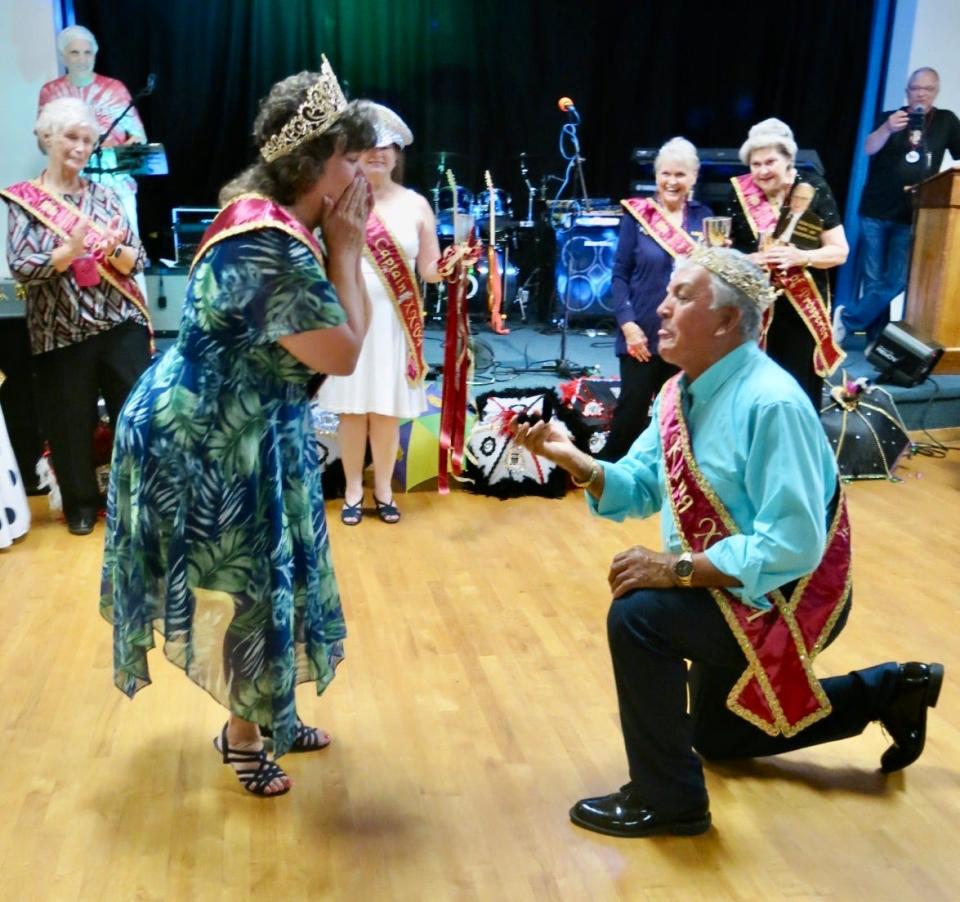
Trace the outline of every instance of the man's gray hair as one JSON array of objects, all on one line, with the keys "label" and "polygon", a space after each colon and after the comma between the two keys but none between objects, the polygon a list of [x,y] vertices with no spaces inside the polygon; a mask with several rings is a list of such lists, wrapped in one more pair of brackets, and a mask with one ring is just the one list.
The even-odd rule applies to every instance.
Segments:
[{"label": "man's gray hair", "polygon": [[99,125],[92,109],[80,99],[71,97],[61,97],[48,102],[41,110],[34,126],[34,132],[40,143],[41,147],[46,153],[50,139],[71,127],[79,126],[91,130],[96,138],[99,134]]},{"label": "man's gray hair", "polygon": [[679,136],[670,139],[661,146],[654,161],[654,171],[658,172],[662,164],[667,160],[677,160],[688,167],[695,173],[699,171],[700,162],[696,147],[687,139]]},{"label": "man's gray hair", "polygon": [[74,25],[63,29],[58,35],[56,43],[58,51],[61,56],[65,56],[67,46],[72,42],[78,40],[88,41],[91,45],[93,52],[97,53],[99,48],[95,37],[91,31],[85,27],[80,25]]},{"label": "man's gray hair", "polygon": [[[734,307],[740,311],[739,330],[743,338],[756,340],[759,336],[762,315],[769,306],[773,295],[767,275],[741,252],[728,248],[711,248],[703,252],[695,252],[692,258],[688,257],[680,258],[676,266],[677,273],[693,266],[702,266],[710,277],[712,292],[711,309]],[[731,282],[732,277],[738,284]]]}]

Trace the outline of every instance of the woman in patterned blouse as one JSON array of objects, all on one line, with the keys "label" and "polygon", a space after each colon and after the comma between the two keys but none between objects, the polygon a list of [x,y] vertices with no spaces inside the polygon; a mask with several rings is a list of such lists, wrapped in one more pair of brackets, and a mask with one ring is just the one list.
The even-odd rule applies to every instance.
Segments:
[{"label": "woman in patterned blouse", "polygon": [[98,136],[97,122],[91,109],[80,100],[64,97],[44,105],[34,130],[49,159],[39,178],[13,185],[0,192],[9,204],[7,253],[10,269],[26,302],[26,318],[42,416],[63,501],[63,509],[70,532],[79,536],[91,533],[101,501],[94,469],[93,433],[97,422],[98,399],[102,394],[112,423],[139,374],[150,364],[149,331],[144,298],[132,276],[141,271],[145,257],[140,241],[132,232],[121,204],[112,189],[81,177]]}]

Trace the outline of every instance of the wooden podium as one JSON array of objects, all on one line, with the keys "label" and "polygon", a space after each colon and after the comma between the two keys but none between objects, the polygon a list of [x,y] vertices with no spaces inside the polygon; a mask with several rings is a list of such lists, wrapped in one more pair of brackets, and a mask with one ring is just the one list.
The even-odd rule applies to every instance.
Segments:
[{"label": "wooden podium", "polygon": [[945,349],[943,356],[933,372],[943,374],[960,372],[960,167],[955,166],[925,180],[917,186],[915,227],[906,305],[905,321],[919,332],[941,343]]}]

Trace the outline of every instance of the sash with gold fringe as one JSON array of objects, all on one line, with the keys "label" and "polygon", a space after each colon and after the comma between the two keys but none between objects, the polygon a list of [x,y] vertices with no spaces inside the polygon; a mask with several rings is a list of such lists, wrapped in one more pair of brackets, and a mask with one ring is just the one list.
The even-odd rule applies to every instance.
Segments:
[{"label": "sash with gold fringe", "polygon": [[473,366],[473,356],[466,290],[466,282],[469,269],[480,259],[480,248],[471,229],[467,242],[453,245],[445,250],[438,263],[438,271],[447,283],[447,309],[444,348],[443,381],[438,457],[438,492],[446,495],[449,491],[449,472],[458,478],[462,472],[465,442],[466,414],[469,395],[469,381]]},{"label": "sash with gold fringe", "polygon": [[675,259],[688,256],[698,245],[685,229],[674,225],[668,220],[663,209],[651,199],[630,198],[621,200],[621,204],[630,215],[643,227],[644,231]]},{"label": "sash with gold fringe", "polygon": [[[815,342],[813,362],[815,372],[822,377],[831,375],[845,358],[845,354],[836,344],[833,337],[828,307],[811,275],[802,267],[794,267],[785,273],[771,272],[771,281],[775,288],[783,291],[813,337]],[[759,239],[761,232],[773,233],[779,220],[778,213],[749,173],[731,178],[731,182],[747,221],[755,237]]]},{"label": "sash with gold fringe", "polygon": [[248,232],[268,228],[279,229],[305,245],[311,251],[318,262],[325,267],[324,253],[313,233],[290,213],[270,198],[256,193],[247,193],[232,199],[218,214],[203,234],[191,264],[190,275],[206,252],[217,242]]},{"label": "sash with gold fringe", "polygon": [[[850,529],[845,499],[838,485],[839,495],[822,559],[813,572],[799,580],[788,599],[778,588],[767,596],[773,606],[768,612],[749,607],[724,588],[709,588],[747,660],[747,668],[731,690],[726,702],[729,709],[769,735],[790,737],[829,714],[832,707],[812,669],[812,662],[822,648],[850,597]],[[660,397],[660,428],[668,495],[676,527],[686,551],[701,553],[717,542],[740,531],[696,463],[680,403],[679,374],[667,382]]]},{"label": "sash with gold fringe", "polygon": [[[89,230],[101,241],[106,239],[101,226],[88,217],[84,217],[82,211],[45,189],[37,180],[18,182],[0,191],[0,195],[20,206],[52,232],[65,242],[82,218],[86,218]],[[88,251],[93,259],[100,277],[135,306],[144,318],[152,339],[153,330],[146,302],[134,278],[121,273],[110,264],[101,250],[97,249]]]},{"label": "sash with gold fringe", "polygon": [[366,226],[366,252],[386,289],[394,305],[405,334],[407,349],[406,379],[411,387],[421,386],[427,369],[423,356],[423,340],[424,322],[422,301],[417,281],[398,242],[378,215],[371,209]]}]

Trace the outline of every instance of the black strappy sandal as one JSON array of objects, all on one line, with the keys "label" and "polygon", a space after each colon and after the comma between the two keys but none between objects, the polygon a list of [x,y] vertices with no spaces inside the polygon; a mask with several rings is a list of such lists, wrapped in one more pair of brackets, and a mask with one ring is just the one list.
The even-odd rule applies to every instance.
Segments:
[{"label": "black strappy sandal", "polygon": [[[330,745],[332,739],[327,735],[326,741],[322,741],[320,728],[305,725],[298,717],[295,738],[290,748],[290,752],[308,752],[321,750]],[[271,728],[261,726],[260,730],[262,736],[272,740],[273,732]]]},{"label": "black strappy sandal", "polygon": [[227,738],[228,725],[224,724],[221,734],[213,740],[214,747],[221,753],[224,764],[244,764],[258,762],[259,766],[254,770],[234,770],[241,784],[250,793],[267,798],[285,794],[291,789],[289,785],[274,792],[266,791],[272,781],[278,778],[288,777],[286,773],[273,761],[269,759],[265,748],[257,752],[230,748]]},{"label": "black strappy sandal", "polygon": [[374,500],[376,507],[376,513],[381,521],[388,524],[396,524],[401,518],[401,513],[392,501],[388,503],[382,502],[374,495]]},{"label": "black strappy sandal", "polygon": [[345,501],[341,510],[340,515],[341,522],[348,526],[355,526],[361,523],[363,517],[362,498],[356,504],[348,505]]}]

